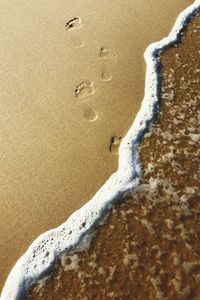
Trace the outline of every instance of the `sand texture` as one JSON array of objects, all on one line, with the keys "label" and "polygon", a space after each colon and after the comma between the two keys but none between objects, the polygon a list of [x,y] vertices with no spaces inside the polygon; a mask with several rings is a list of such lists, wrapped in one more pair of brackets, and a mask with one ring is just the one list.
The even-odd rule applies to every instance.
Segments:
[{"label": "sand texture", "polygon": [[161,82],[159,111],[157,118],[142,140],[138,148],[142,169],[142,173],[140,183],[136,190],[122,203],[115,206],[104,224],[96,228],[96,235],[93,239],[90,248],[81,252],[64,255],[58,261],[54,271],[50,276],[31,289],[25,300],[43,299],[48,300],[69,300],[73,299],[90,300],[116,299],[125,300],[142,300],[147,299],[172,300],[195,300],[200,299],[200,237],[199,233],[200,207],[200,71],[199,63],[200,59],[200,14],[197,14],[192,20],[180,37],[180,41],[163,52],[160,58],[161,65],[160,74]]},{"label": "sand texture", "polygon": [[31,1],[3,0],[1,4],[0,32],[1,54],[0,83],[0,132],[0,255],[1,259],[0,278],[0,290],[12,266],[37,236],[49,229],[58,226],[66,220],[72,212],[79,208],[90,199],[117,168],[118,148],[121,140],[132,123],[140,107],[144,92],[145,66],[143,56],[145,48],[152,42],[158,40],[167,35],[179,12],[193,2],[192,0],[171,0],[164,2],[160,0],[128,1],[58,0],[37,0]]}]

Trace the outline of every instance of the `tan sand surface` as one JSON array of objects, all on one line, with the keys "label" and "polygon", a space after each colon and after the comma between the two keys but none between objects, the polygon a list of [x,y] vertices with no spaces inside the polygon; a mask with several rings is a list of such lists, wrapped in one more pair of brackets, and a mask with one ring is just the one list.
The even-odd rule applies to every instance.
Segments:
[{"label": "tan sand surface", "polygon": [[116,205],[103,226],[96,228],[96,234],[89,249],[78,253],[74,252],[63,255],[49,278],[34,287],[26,299],[31,300],[62,300],[174,300],[200,300],[200,294],[200,223],[200,89],[200,71],[199,67],[200,49],[199,31],[200,27],[200,14],[197,14],[189,25],[181,38],[181,42],[161,53],[161,99],[158,117],[154,122],[150,132],[146,133],[139,146],[139,152],[142,168],[142,174],[140,183],[136,190],[121,204]]},{"label": "tan sand surface", "polygon": [[[143,53],[148,44],[167,35],[179,12],[193,2],[192,0],[131,0],[127,1],[57,0],[1,0],[0,34],[1,55],[0,64],[0,186],[0,255],[1,259],[0,278],[0,290],[13,264],[36,237],[41,233],[64,222],[70,214],[91,198],[98,189],[117,168],[117,144],[130,126],[139,108],[144,92],[145,67]],[[109,146],[115,136],[114,148]]]}]

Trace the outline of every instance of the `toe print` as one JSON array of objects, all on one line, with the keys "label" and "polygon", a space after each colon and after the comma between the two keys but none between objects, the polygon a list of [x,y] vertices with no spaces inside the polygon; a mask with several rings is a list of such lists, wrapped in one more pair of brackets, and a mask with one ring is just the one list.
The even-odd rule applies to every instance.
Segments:
[{"label": "toe print", "polygon": [[116,60],[117,58],[117,57],[116,53],[115,53],[108,48],[106,47],[101,47],[99,54],[99,58],[101,59],[105,59]]},{"label": "toe print", "polygon": [[74,29],[79,28],[81,27],[81,23],[82,23],[80,18],[75,17],[75,18],[72,19],[67,22],[65,26],[66,30]]},{"label": "toe print", "polygon": [[75,91],[75,95],[77,99],[81,99],[92,95],[95,92],[94,87],[92,82],[88,80],[82,82],[76,87]]}]

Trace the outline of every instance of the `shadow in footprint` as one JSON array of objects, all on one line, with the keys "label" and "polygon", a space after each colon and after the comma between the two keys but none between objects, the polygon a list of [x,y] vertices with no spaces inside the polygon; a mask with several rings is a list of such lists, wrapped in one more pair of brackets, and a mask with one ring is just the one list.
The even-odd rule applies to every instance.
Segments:
[{"label": "shadow in footprint", "polygon": [[115,53],[108,48],[104,47],[101,47],[99,54],[99,58],[104,59],[116,60],[117,58],[117,57],[116,53]]},{"label": "shadow in footprint", "polygon": [[75,17],[75,18],[72,19],[67,22],[66,21],[65,27],[67,30],[79,28],[81,27],[81,23],[82,23],[80,18]]},{"label": "shadow in footprint", "polygon": [[117,136],[112,136],[110,141],[110,145],[109,150],[112,154],[117,155],[119,154],[119,148],[122,138],[122,136],[116,137]]},{"label": "shadow in footprint", "polygon": [[81,99],[92,95],[93,93],[94,95],[95,90],[92,82],[88,80],[82,82],[76,87],[75,91],[75,95],[77,99]]}]

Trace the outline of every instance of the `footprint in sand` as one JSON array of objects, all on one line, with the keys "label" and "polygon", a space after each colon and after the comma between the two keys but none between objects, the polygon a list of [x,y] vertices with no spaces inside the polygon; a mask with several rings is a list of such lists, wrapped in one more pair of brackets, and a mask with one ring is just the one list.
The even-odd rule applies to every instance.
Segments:
[{"label": "footprint in sand", "polygon": [[101,74],[101,79],[104,81],[111,81],[112,79],[112,72],[109,70],[103,70]]},{"label": "footprint in sand", "polygon": [[93,82],[92,82],[88,80],[84,80],[86,81],[82,81],[76,88],[75,91],[75,95],[78,100],[89,96],[93,95],[95,91],[94,87]]},{"label": "footprint in sand", "polygon": [[95,110],[90,107],[86,105],[82,108],[83,115],[86,120],[90,122],[93,122],[97,120],[98,116]]},{"label": "footprint in sand", "polygon": [[[113,76],[111,69],[109,66],[110,62],[116,62],[117,60],[117,55],[113,51],[106,47],[101,47],[99,54],[99,58],[102,59],[103,64],[105,62],[106,62],[106,66],[104,66],[101,76],[102,81],[107,81],[107,82],[112,80]],[[112,136],[110,140],[110,143],[109,150],[112,154],[117,155],[119,154],[119,148],[122,138],[122,136]]]},{"label": "footprint in sand", "polygon": [[[108,48],[104,47],[101,47],[99,54],[99,58],[103,60],[105,60],[116,61],[117,57],[115,53]],[[112,72],[108,66],[106,66],[103,70],[101,74],[101,78],[102,80],[108,82],[106,81],[111,81],[113,76],[112,73]]]},{"label": "footprint in sand", "polygon": [[73,18],[67,22],[66,21],[65,27],[68,32],[69,32],[72,43],[75,47],[80,47],[84,46],[84,40],[83,42],[79,35],[80,34],[77,34],[75,29],[78,29],[82,27],[82,22],[80,18],[76,17],[74,18]]},{"label": "footprint in sand", "polygon": [[115,136],[112,136],[110,142],[109,150],[112,154],[117,155],[119,154],[119,148],[122,138],[122,136],[117,136],[119,137]]}]

